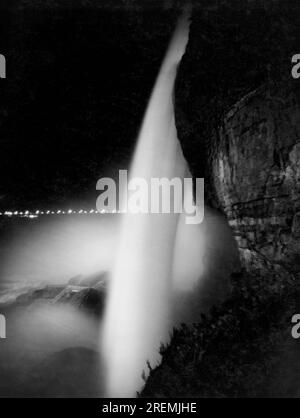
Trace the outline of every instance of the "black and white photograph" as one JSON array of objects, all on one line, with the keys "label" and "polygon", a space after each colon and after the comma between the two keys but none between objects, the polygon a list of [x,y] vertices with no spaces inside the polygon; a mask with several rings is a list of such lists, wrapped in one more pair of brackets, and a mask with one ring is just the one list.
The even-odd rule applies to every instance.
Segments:
[{"label": "black and white photograph", "polygon": [[0,398],[49,398],[94,398],[100,403],[90,417],[107,413],[136,415],[142,411],[159,414],[201,413],[203,398],[300,398],[300,2],[287,0],[0,0]]}]

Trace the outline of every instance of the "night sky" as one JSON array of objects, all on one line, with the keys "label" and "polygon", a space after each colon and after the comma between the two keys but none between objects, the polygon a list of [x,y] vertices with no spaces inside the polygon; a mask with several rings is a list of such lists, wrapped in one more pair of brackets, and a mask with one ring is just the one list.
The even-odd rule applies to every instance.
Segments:
[{"label": "night sky", "polygon": [[[129,166],[146,106],[178,15],[186,1],[180,0],[100,0],[2,0],[0,6],[0,53],[5,55],[7,60],[7,80],[0,79],[0,210],[94,208],[98,193],[95,189],[98,178],[105,176],[117,178],[119,170]],[[189,46],[178,72],[175,99],[176,122],[180,141],[193,177],[204,177],[209,186],[209,175],[206,169],[206,145],[226,112],[242,97],[259,86],[286,78],[290,80],[290,58],[298,49],[300,34],[298,3],[272,0],[194,0]]]},{"label": "night sky", "polygon": [[82,8],[77,1],[52,1],[47,2],[31,1],[17,1],[6,7],[2,15],[6,23],[2,30],[1,53],[5,54],[7,61],[7,80],[1,80],[0,121],[1,132],[0,143],[1,160],[0,171],[1,178],[0,209],[37,209],[73,207],[94,207],[97,195],[95,184],[101,176],[117,176],[119,169],[128,167],[149,96],[175,22],[175,13],[170,10],[163,10],[157,7],[144,7],[139,10],[127,5],[120,7],[86,5]]}]

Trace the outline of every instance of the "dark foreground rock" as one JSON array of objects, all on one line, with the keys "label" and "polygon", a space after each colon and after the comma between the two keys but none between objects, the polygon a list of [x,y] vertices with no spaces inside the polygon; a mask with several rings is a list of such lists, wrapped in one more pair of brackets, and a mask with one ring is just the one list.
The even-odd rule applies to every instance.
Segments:
[{"label": "dark foreground rock", "polygon": [[60,303],[68,304],[76,309],[83,310],[87,313],[90,313],[100,317],[103,312],[107,290],[108,272],[99,272],[88,276],[80,275],[70,279],[67,286],[63,285],[40,285],[36,287],[29,286],[24,288],[16,289],[6,289],[7,297],[2,299],[7,301],[0,303],[1,312],[5,312],[11,310],[19,306],[28,306],[40,301],[53,304]]},{"label": "dark foreground rock", "polygon": [[224,303],[211,311],[209,315],[202,315],[198,323],[189,327],[185,325],[174,331],[170,344],[161,348],[162,364],[151,371],[145,386],[140,395],[142,397],[204,397],[298,397],[300,392],[299,375],[299,348],[296,341],[291,338],[290,319],[295,309],[293,294],[293,288],[283,281],[279,282],[277,278],[271,277],[249,276],[247,273],[233,276],[233,295]]},{"label": "dark foreground rock", "polygon": [[57,296],[53,302],[57,304],[61,303],[68,304],[80,310],[84,310],[85,312],[93,314],[100,317],[103,312],[105,304],[106,294],[103,288],[102,289],[84,288],[77,286],[68,286]]}]

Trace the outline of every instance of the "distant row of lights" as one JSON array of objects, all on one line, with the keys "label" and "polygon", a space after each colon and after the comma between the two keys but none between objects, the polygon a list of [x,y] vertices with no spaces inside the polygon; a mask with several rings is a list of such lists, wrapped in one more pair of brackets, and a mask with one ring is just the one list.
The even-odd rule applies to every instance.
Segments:
[{"label": "distant row of lights", "polygon": [[104,209],[100,212],[96,210],[90,209],[92,210],[74,210],[70,209],[66,211],[64,210],[58,210],[54,211],[50,210],[44,211],[40,210],[32,211],[27,210],[25,211],[8,211],[0,212],[0,216],[6,216],[10,217],[15,216],[21,217],[36,218],[39,216],[44,215],[88,215],[103,214],[114,213],[118,213],[120,212],[116,210],[108,211],[104,210]]}]

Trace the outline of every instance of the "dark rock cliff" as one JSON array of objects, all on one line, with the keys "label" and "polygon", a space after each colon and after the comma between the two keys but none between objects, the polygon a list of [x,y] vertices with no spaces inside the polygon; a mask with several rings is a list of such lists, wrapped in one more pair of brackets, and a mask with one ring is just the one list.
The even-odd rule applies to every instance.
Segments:
[{"label": "dark rock cliff", "polygon": [[284,275],[291,279],[296,278],[300,271],[300,234],[299,230],[300,210],[300,119],[299,99],[296,89],[292,87],[280,86],[272,89],[261,88],[243,98],[227,114],[219,131],[213,154],[210,161],[215,195],[220,207],[227,217],[238,243],[242,263],[248,269],[270,270]]},{"label": "dark rock cliff", "polygon": [[215,7],[198,8],[194,10],[188,47],[179,70],[176,86],[176,117],[179,136],[184,153],[194,177],[205,177],[206,199],[208,204],[219,209],[226,216],[236,238],[243,267],[249,271],[270,270],[295,278],[300,267],[299,250],[299,181],[300,123],[299,100],[300,84],[291,77],[291,57],[296,53],[300,35],[299,6],[281,1],[245,1],[238,6],[235,1],[227,1]]}]

